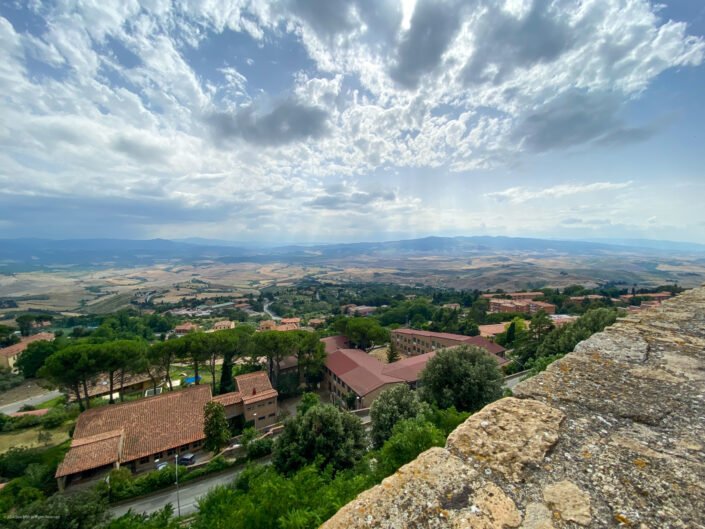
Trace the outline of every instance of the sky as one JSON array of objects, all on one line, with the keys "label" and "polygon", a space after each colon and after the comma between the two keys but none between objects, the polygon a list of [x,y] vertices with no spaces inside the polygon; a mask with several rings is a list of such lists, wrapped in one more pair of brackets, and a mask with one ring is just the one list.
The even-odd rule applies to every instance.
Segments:
[{"label": "sky", "polygon": [[402,0],[293,0],[278,2],[236,0],[4,1],[0,10],[0,237],[208,238],[269,243],[372,241],[438,235],[496,235],[568,238],[653,238],[705,243],[705,2],[690,0],[651,3],[646,0]]}]

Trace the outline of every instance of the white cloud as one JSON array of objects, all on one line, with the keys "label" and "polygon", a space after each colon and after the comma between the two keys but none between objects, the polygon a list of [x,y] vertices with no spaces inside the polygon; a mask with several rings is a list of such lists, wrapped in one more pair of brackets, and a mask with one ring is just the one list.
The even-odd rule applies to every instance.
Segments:
[{"label": "white cloud", "polygon": [[553,186],[548,188],[531,190],[524,187],[513,187],[502,191],[486,193],[485,197],[492,198],[501,202],[504,201],[516,204],[520,204],[531,200],[551,198],[550,199],[565,197],[572,195],[582,195],[602,191],[611,191],[624,189],[629,187],[633,182],[627,182],[616,183],[606,182],[596,182],[588,184],[564,184]]},{"label": "white cloud", "polygon": [[[426,1],[380,2],[329,2],[326,9],[310,10],[301,2],[274,3],[246,0],[198,3],[132,2],[37,5],[36,14],[44,18],[47,28],[34,34],[19,31],[0,17],[0,87],[4,96],[0,99],[0,181],[23,175],[23,193],[49,197],[73,194],[86,200],[109,197],[131,199],[158,194],[173,203],[216,207],[224,224],[250,231],[271,224],[305,231],[323,214],[332,222],[321,230],[357,232],[350,218],[371,229],[417,230],[481,225],[482,213],[434,213],[424,199],[398,185],[365,186],[356,182],[393,170],[462,175],[512,164],[536,151],[562,150],[587,145],[614,146],[646,139],[655,132],[628,122],[622,110],[666,69],[701,64],[705,50],[703,38],[688,36],[685,22],[664,21],[647,0],[562,1],[509,4],[507,10],[497,10],[489,0],[476,0],[472,9]],[[588,182],[543,188],[514,187],[484,196],[517,204],[531,200],[627,189],[631,183]],[[206,56],[209,39],[231,37],[233,31],[241,43],[252,37],[251,49],[222,51],[223,57]],[[228,121],[231,142],[214,142],[208,116],[242,117]],[[307,55],[304,65],[277,77],[295,54],[285,48],[298,41]],[[315,117],[307,133],[292,134],[293,118]],[[337,200],[355,210],[344,215],[324,206]],[[343,181],[348,187],[337,195],[329,190]],[[271,51],[260,58],[254,53],[261,47]],[[256,133],[239,130],[249,123]],[[433,53],[421,54],[430,41]]]}]

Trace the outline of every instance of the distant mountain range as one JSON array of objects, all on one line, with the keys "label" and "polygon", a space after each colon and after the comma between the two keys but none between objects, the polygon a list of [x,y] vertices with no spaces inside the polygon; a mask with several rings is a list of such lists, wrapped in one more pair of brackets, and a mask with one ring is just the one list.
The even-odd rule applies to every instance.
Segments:
[{"label": "distant mountain range", "polygon": [[679,242],[640,240],[608,240],[580,241],[509,237],[474,236],[470,237],[431,237],[397,241],[310,245],[291,245],[270,247],[208,239],[167,240],[163,239],[137,240],[115,239],[74,239],[60,240],[38,239],[0,239],[0,272],[47,268],[79,267],[140,266],[177,261],[187,263],[209,261],[226,262],[267,262],[280,261],[296,263],[309,263],[331,261],[367,255],[381,257],[400,257],[416,255],[478,256],[484,254],[519,253],[574,255],[637,253],[670,255],[674,252],[705,255],[705,245]]}]

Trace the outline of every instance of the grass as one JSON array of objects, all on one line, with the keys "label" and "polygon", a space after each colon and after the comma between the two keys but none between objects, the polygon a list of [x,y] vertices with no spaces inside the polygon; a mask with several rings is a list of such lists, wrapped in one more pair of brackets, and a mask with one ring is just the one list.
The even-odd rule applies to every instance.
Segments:
[{"label": "grass", "polygon": [[[12,448],[21,446],[32,447],[45,446],[38,441],[38,435],[41,430],[39,426],[33,428],[0,434],[0,454]],[[48,444],[51,445],[58,445],[69,439],[68,432],[65,425],[52,430],[48,430],[51,435],[51,439]]]},{"label": "grass", "polygon": [[52,399],[50,399],[35,406],[36,409],[47,409],[59,407],[65,405],[65,398],[62,394]]}]

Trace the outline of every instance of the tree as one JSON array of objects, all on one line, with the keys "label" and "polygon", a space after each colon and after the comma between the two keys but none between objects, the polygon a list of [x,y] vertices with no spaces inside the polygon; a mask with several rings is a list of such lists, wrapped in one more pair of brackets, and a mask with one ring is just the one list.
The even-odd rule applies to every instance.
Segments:
[{"label": "tree", "polygon": [[483,349],[475,346],[464,345],[457,347],[441,350],[429,361],[420,378],[422,397],[425,401],[440,408],[448,408],[452,406],[461,411],[475,411],[487,404],[501,397],[503,377],[495,359]]},{"label": "tree", "polygon": [[367,444],[365,431],[359,418],[351,414],[341,411],[329,404],[318,404],[307,409],[303,414],[299,413],[285,422],[283,433],[275,441],[273,455],[273,464],[279,472],[289,474],[310,464],[315,464],[319,469],[330,466],[334,471],[352,467],[363,455]]},{"label": "tree", "polygon": [[180,522],[174,515],[174,510],[171,504],[167,504],[166,506],[159,510],[150,514],[138,514],[131,511],[117,518],[112,519],[105,527],[105,529],[179,529],[182,527]]},{"label": "tree", "polygon": [[546,336],[554,329],[554,325],[551,319],[545,311],[540,310],[532,317],[529,331],[534,341],[539,345],[543,342]]},{"label": "tree", "polygon": [[19,342],[21,340],[14,333],[14,329],[8,326],[4,325],[0,325],[0,348],[6,347],[14,344]]},{"label": "tree", "polygon": [[[90,344],[79,344],[64,348],[54,353],[47,358],[43,367],[37,372],[40,377],[45,378],[55,385],[63,389],[68,393],[73,392],[76,396],[81,410],[91,407],[87,388],[88,380],[97,374],[95,358],[90,354],[94,346]],[[85,403],[81,395],[81,388],[84,392]]]},{"label": "tree", "polygon": [[35,321],[35,316],[31,314],[24,314],[17,317],[15,320],[20,330],[22,336],[29,336],[32,328],[32,325]]},{"label": "tree", "polygon": [[267,331],[256,333],[253,337],[253,355],[257,357],[266,357],[268,360],[268,373],[273,386],[277,388],[281,361],[286,357],[296,354],[298,347],[299,338],[296,332]]},{"label": "tree", "polygon": [[429,406],[419,400],[418,395],[405,384],[400,384],[383,391],[373,402],[370,409],[371,425],[371,436],[374,448],[380,448],[391,435],[395,424],[402,420],[415,418],[429,411]]},{"label": "tree", "polygon": [[355,317],[342,320],[342,332],[348,339],[353,346],[367,351],[377,345],[381,345],[389,341],[389,331],[380,325],[377,320],[370,318],[365,318]]},{"label": "tree", "polygon": [[181,342],[181,353],[182,357],[188,359],[192,362],[194,370],[195,384],[197,385],[200,383],[199,366],[210,358],[211,354],[207,335],[203,332],[192,332],[181,338],[176,339],[175,341]]},{"label": "tree", "polygon": [[38,443],[48,446],[52,438],[52,437],[51,433],[46,430],[40,430],[37,436]]},{"label": "tree", "polygon": [[173,390],[172,381],[170,375],[171,366],[175,359],[179,356],[181,343],[179,340],[171,340],[163,342],[157,342],[150,347],[147,353],[147,357],[151,372],[155,378],[158,372],[163,371],[167,381],[170,390]]},{"label": "tree", "polygon": [[386,360],[387,358],[387,363],[393,363],[399,360],[400,356],[393,341],[389,343],[389,346],[387,351]]},{"label": "tree", "polygon": [[109,364],[100,366],[102,371],[106,372],[108,366],[116,371],[108,372],[111,379],[111,396],[110,401],[113,402],[112,395],[112,373],[117,372],[119,379],[119,393],[121,402],[124,401],[124,382],[127,374],[132,374],[143,373],[147,371],[147,362],[145,354],[147,349],[146,343],[138,340],[120,340],[107,344],[103,344],[106,346],[106,359]]},{"label": "tree", "polygon": [[299,341],[296,354],[298,363],[298,371],[299,381],[302,377],[306,382],[308,389],[313,389],[323,378],[326,356],[324,344],[320,340],[316,333],[302,331],[298,333]]},{"label": "tree", "polygon": [[55,341],[40,340],[30,343],[24,351],[18,357],[16,366],[25,378],[34,378],[39,370],[44,364],[47,358],[52,354],[57,351],[59,344]]},{"label": "tree", "polygon": [[94,529],[103,525],[108,520],[107,501],[94,490],[89,489],[69,494],[55,494],[43,501],[36,501],[24,508],[19,510],[17,518],[20,522],[15,525],[19,529]]},{"label": "tree", "polygon": [[204,432],[205,436],[204,447],[213,453],[217,453],[229,443],[231,437],[227,420],[225,414],[224,406],[218,402],[212,401],[207,403],[204,408]]},{"label": "tree", "polygon": [[420,418],[402,420],[394,426],[390,437],[384,444],[379,455],[380,469],[383,475],[389,475],[405,464],[413,460],[422,452],[434,446],[441,446],[445,444],[446,437],[442,431],[432,424]]},{"label": "tree", "polygon": [[240,357],[244,357],[248,355],[252,346],[252,336],[254,332],[254,328],[248,325],[243,325],[227,331],[220,331],[227,333],[230,337],[229,347],[226,348],[223,354],[223,362],[221,372],[221,377],[219,391],[220,394],[231,392],[235,390],[232,367],[233,367],[233,360],[236,356]]},{"label": "tree", "polygon": [[297,407],[297,415],[303,415],[311,408],[316,405],[320,404],[320,398],[318,394],[312,392],[308,392],[303,394],[299,403]]}]

